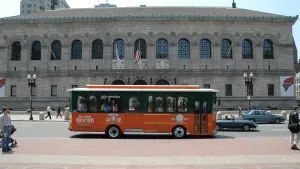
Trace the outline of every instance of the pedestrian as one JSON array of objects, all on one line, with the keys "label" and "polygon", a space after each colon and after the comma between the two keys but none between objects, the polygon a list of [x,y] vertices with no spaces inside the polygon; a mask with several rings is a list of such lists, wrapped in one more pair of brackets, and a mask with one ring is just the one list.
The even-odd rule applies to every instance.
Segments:
[{"label": "pedestrian", "polygon": [[11,119],[9,113],[8,115],[9,111],[8,107],[3,106],[2,113],[3,113],[0,117],[0,127],[2,138],[2,152],[8,152],[12,150],[12,149],[9,148],[10,137],[11,131]]},{"label": "pedestrian", "polygon": [[238,109],[239,117],[241,117],[241,113],[242,109],[240,105]]},{"label": "pedestrian", "polygon": [[58,118],[60,116],[62,118],[60,107],[60,105],[57,110],[57,117],[55,118]]},{"label": "pedestrian", "polygon": [[289,115],[289,119],[288,128],[290,131],[290,141],[291,149],[294,150],[299,150],[299,148],[297,146],[298,143],[300,138],[299,118],[299,106],[295,106],[294,105],[293,110]]},{"label": "pedestrian", "polygon": [[45,118],[46,120],[48,116],[49,117],[51,121],[51,107],[49,105],[47,108],[47,116]]}]

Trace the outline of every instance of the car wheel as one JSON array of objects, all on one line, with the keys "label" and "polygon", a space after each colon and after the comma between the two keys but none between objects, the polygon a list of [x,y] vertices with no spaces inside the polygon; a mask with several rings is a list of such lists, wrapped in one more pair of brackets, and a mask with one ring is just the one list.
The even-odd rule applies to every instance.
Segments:
[{"label": "car wheel", "polygon": [[250,131],[250,126],[246,124],[243,126],[243,130],[246,131]]},{"label": "car wheel", "polygon": [[255,119],[251,118],[251,119],[248,120],[251,121],[255,122]]},{"label": "car wheel", "polygon": [[282,123],[281,122],[279,118],[277,118],[276,120],[275,118],[275,123],[278,124]]},{"label": "car wheel", "polygon": [[180,126],[176,126],[172,131],[172,133],[173,137],[177,138],[181,138],[185,137],[186,133],[186,129],[184,127]]},{"label": "car wheel", "polygon": [[216,125],[216,131],[220,131],[221,130],[221,126],[220,125]]},{"label": "car wheel", "polygon": [[117,126],[113,125],[113,126],[108,127],[106,131],[106,135],[110,138],[119,138],[121,135],[122,134],[120,128]]}]

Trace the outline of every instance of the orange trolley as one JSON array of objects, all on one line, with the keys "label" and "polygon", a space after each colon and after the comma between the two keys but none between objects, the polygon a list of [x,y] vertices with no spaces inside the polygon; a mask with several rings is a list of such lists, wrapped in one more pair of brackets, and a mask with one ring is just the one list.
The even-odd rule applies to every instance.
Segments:
[{"label": "orange trolley", "polygon": [[162,133],[171,134],[177,138],[181,138],[187,135],[209,135],[211,136],[216,134],[216,123],[217,99],[216,95],[218,91],[213,89],[202,89],[197,85],[86,85],[86,88],[77,88],[69,89],[70,95],[70,110],[71,114],[69,130],[73,131],[88,132],[104,132],[109,138],[117,138],[125,134],[150,133]]}]

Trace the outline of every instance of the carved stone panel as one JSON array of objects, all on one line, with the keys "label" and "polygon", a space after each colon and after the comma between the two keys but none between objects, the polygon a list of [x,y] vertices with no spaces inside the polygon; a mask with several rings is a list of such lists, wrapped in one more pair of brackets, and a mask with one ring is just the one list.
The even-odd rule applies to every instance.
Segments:
[{"label": "carved stone panel", "polygon": [[137,62],[136,60],[133,60],[133,69],[148,69],[148,60],[141,59],[141,60]]},{"label": "carved stone panel", "polygon": [[112,69],[125,69],[125,60],[121,60],[116,59],[112,60]]},{"label": "carved stone panel", "polygon": [[156,62],[156,69],[169,69],[170,65],[169,67],[169,59],[157,59]]}]

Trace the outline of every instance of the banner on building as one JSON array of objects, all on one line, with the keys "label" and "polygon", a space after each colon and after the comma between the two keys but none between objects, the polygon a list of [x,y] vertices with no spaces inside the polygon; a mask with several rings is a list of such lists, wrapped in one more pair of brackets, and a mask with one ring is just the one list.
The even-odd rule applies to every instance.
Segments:
[{"label": "banner on building", "polygon": [[5,97],[5,86],[6,78],[0,78],[0,97]]},{"label": "banner on building", "polygon": [[280,76],[280,88],[281,96],[284,97],[293,97],[295,92],[294,89],[294,77],[292,76]]}]

